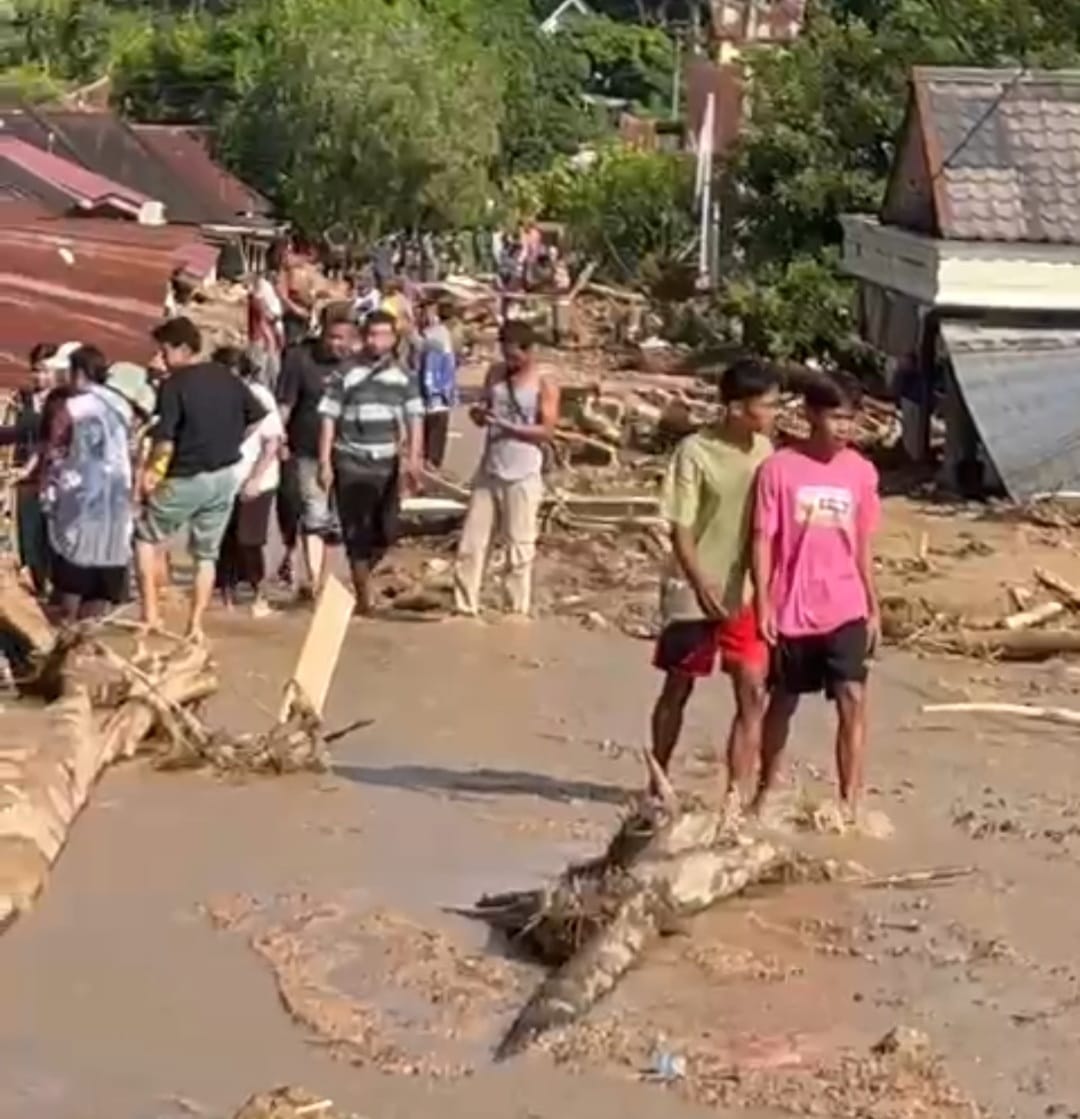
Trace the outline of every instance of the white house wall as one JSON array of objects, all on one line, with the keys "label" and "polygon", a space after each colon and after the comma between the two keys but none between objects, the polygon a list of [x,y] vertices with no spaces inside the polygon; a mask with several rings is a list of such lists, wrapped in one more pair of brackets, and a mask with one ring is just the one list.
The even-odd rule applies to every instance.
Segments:
[{"label": "white house wall", "polygon": [[1080,247],[1019,243],[980,243],[939,240],[879,224],[874,218],[856,215],[843,217],[844,235],[843,268],[849,275],[904,294],[927,306],[963,309],[1054,311],[1080,311]]}]

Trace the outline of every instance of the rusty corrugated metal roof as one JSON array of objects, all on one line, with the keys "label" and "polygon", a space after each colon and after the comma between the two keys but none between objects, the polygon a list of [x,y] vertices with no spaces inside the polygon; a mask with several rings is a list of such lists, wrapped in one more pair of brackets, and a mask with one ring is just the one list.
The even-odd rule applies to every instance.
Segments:
[{"label": "rusty corrugated metal roof", "polygon": [[223,208],[234,216],[245,215],[268,216],[272,208],[269,201],[214,160],[210,154],[205,137],[200,130],[184,126],[149,124],[132,124],[135,134],[163,161],[171,166],[177,175],[194,195],[204,197],[215,209]]},{"label": "rusty corrugated metal roof", "polygon": [[7,184],[9,177],[17,188],[29,183],[32,191],[36,185],[44,188],[39,196],[47,204],[58,194],[64,199],[56,212],[65,213],[76,207],[91,209],[107,204],[129,214],[138,214],[144,205],[152,200],[134,188],[112,181],[69,160],[43,150],[16,137],[0,135],[0,183]]},{"label": "rusty corrugated metal roof", "polygon": [[150,347],[148,332],[161,320],[168,281],[176,267],[206,257],[208,246],[189,230],[169,226],[153,228],[103,219],[52,219],[18,202],[0,204],[0,386],[10,387],[24,376],[28,351],[35,343],[76,339],[99,346],[111,360],[146,361]]}]

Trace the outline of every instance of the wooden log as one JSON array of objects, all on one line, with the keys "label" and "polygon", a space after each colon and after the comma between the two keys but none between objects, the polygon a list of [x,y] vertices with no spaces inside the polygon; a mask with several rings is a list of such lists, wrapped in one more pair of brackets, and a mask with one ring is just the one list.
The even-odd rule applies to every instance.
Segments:
[{"label": "wooden log", "polygon": [[617,449],[604,442],[576,432],[559,429],[554,434],[556,444],[562,445],[567,451],[570,463],[605,467],[612,467],[617,459]]},{"label": "wooden log", "polygon": [[962,655],[988,655],[1014,661],[1040,661],[1062,655],[1080,653],[1080,630],[1028,630],[1014,631],[1002,630],[973,631],[969,630],[934,638],[934,648]]},{"label": "wooden log", "polygon": [[0,627],[12,633],[37,657],[46,657],[56,641],[56,632],[46,617],[38,601],[20,581],[17,574],[10,564],[0,564]]},{"label": "wooden log", "polygon": [[1080,711],[1065,708],[1018,704],[986,702],[970,702],[966,703],[933,704],[923,706],[922,712],[926,714],[949,713],[995,714],[1020,717],[1076,727],[1080,727]]},{"label": "wooden log", "polygon": [[1010,615],[1003,619],[1001,623],[1004,628],[1011,631],[1017,631],[1040,625],[1065,613],[1067,609],[1066,605],[1059,601],[1055,601],[1040,604]]},{"label": "wooden log", "polygon": [[1037,581],[1060,597],[1065,604],[1072,608],[1080,608],[1080,591],[1055,573],[1043,568],[1036,568],[1034,574]]},{"label": "wooden log", "polygon": [[611,921],[595,934],[568,962],[545,980],[527,1003],[496,1050],[496,1060],[502,1060],[523,1050],[530,1042],[546,1030],[568,1024],[582,1016],[611,991],[661,929],[675,920],[699,913],[719,901],[732,896],[776,870],[789,856],[771,843],[759,840],[737,843],[727,848],[699,847],[673,857],[636,860],[628,870],[634,887]]},{"label": "wooden log", "polygon": [[[59,857],[75,819],[86,803],[96,780],[111,762],[132,755],[158,722],[213,691],[217,684],[206,649],[192,645],[178,646],[145,671],[114,654],[92,658],[85,651],[100,643],[91,638],[68,650],[69,662],[63,674],[64,692],[58,700],[44,707],[16,707],[0,716],[0,758],[4,765],[3,789],[0,793],[0,925],[29,906],[45,884],[51,864]],[[91,687],[102,664],[114,666],[118,661],[130,683],[118,708],[95,712],[91,702]]]}]

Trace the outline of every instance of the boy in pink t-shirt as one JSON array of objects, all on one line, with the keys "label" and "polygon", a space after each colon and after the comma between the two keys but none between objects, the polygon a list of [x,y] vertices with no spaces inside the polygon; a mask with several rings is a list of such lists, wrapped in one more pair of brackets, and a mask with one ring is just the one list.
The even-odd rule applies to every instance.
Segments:
[{"label": "boy in pink t-shirt", "polygon": [[772,648],[770,683],[772,690],[763,732],[761,773],[755,807],[759,810],[775,782],[792,719],[801,695],[823,692],[838,705],[836,752],[841,804],[846,816],[853,820],[862,777],[865,747],[867,662],[879,639],[879,613],[873,578],[872,536],[879,518],[878,478],[874,466],[848,446],[856,405],[852,394],[824,377],[807,388],[804,399],[811,432],[803,446],[783,449],[763,464],[757,479],[753,568],[759,629]]}]

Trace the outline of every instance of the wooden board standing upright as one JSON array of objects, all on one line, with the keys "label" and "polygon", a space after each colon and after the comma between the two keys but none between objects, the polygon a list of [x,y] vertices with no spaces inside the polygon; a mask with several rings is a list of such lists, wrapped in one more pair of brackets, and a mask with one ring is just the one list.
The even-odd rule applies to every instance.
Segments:
[{"label": "wooden board standing upright", "polygon": [[330,574],[326,579],[317,601],[315,609],[295,670],[284,692],[280,717],[281,722],[288,720],[294,701],[301,697],[316,715],[321,716],[355,605],[354,595],[337,579]]}]

